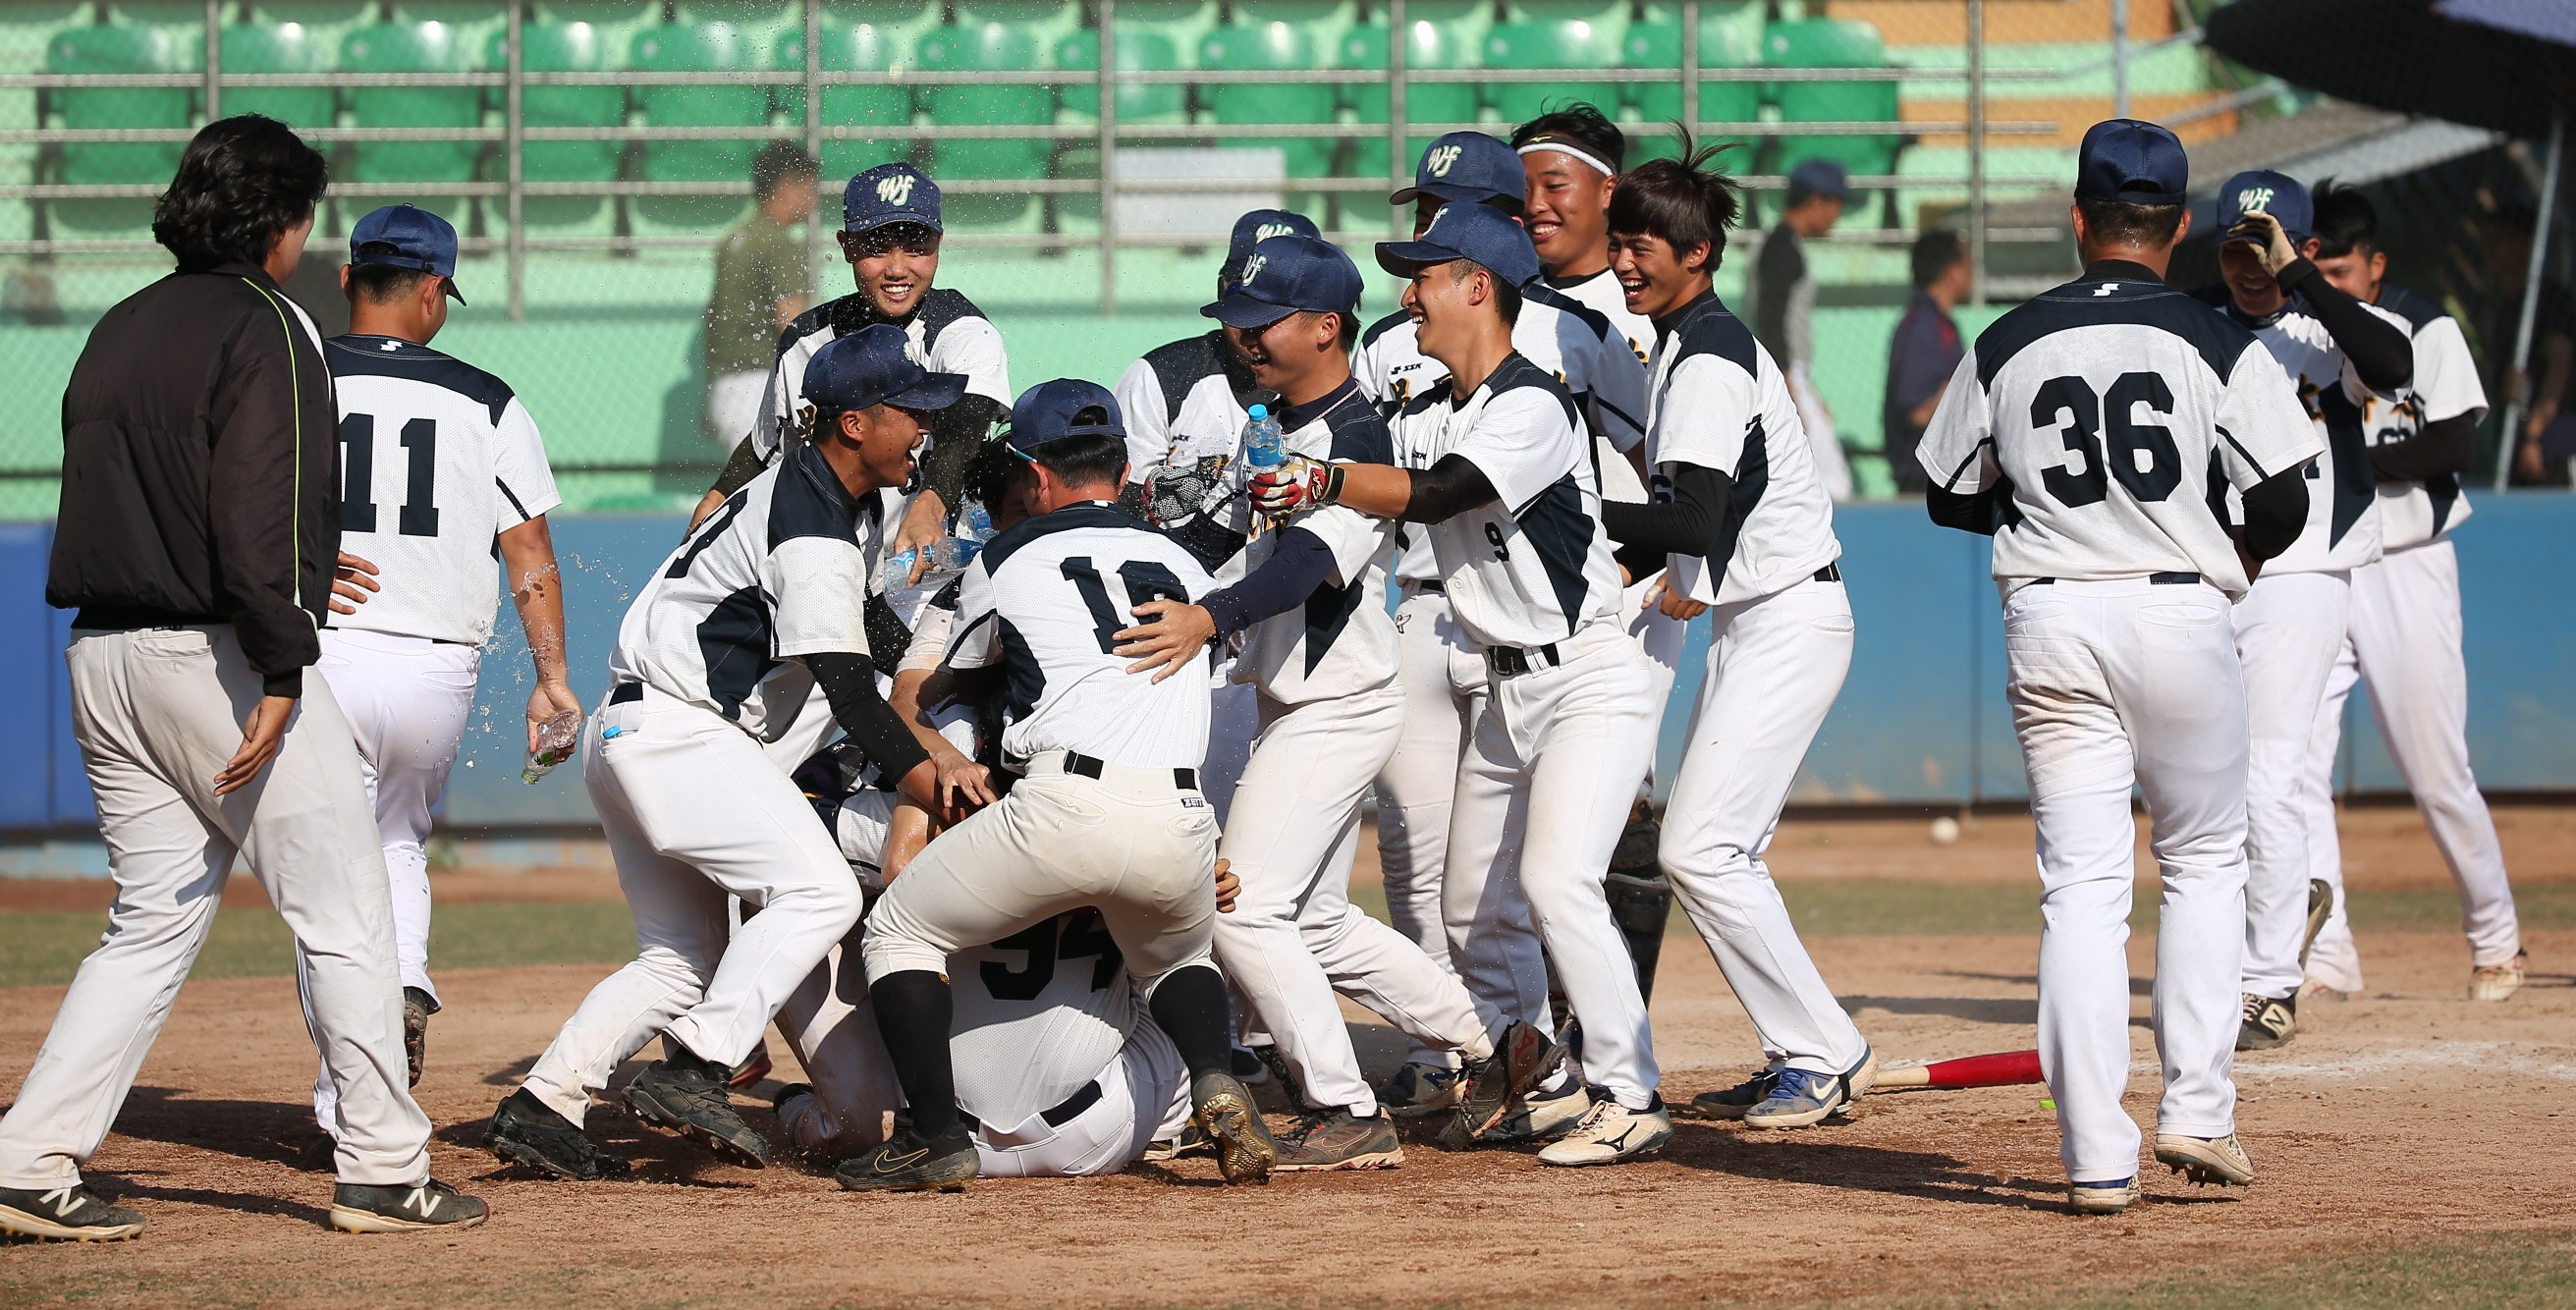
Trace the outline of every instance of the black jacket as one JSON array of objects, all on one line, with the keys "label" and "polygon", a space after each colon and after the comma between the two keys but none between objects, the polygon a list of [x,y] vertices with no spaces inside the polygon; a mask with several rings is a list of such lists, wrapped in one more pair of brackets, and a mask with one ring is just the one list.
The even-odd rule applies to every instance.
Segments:
[{"label": "black jacket", "polygon": [[246,263],[172,273],[115,305],[95,326],[73,372],[63,403],[64,456],[60,505],[46,592],[49,605],[81,609],[74,626],[112,629],[185,623],[230,623],[270,695],[300,695],[302,669],[316,661],[340,537],[335,409],[330,376],[312,332],[267,273]]}]

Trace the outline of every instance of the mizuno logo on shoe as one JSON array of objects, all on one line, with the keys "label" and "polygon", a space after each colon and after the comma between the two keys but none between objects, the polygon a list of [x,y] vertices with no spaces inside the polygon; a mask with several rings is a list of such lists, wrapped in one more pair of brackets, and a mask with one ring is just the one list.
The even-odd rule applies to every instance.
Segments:
[{"label": "mizuno logo on shoe", "polygon": [[1600,1139],[1603,1145],[1610,1147],[1613,1151],[1624,1151],[1629,1137],[1637,1125],[1632,1123],[1623,1129],[1617,1137]]}]

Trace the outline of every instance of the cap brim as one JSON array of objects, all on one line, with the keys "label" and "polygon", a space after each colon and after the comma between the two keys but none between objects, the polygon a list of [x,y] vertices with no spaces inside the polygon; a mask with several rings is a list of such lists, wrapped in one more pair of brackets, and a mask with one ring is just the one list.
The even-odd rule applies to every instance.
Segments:
[{"label": "cap brim", "polygon": [[461,305],[468,304],[466,299],[453,276],[447,276],[442,279],[445,284],[445,294],[455,300]]},{"label": "cap brim", "polygon": [[1238,293],[1202,307],[1201,314],[1228,326],[1246,330],[1267,327],[1299,311],[1294,307],[1277,305]]},{"label": "cap brim", "polygon": [[1463,254],[1426,241],[1380,242],[1375,248],[1376,259],[1383,270],[1398,277],[1410,278],[1422,269],[1469,258]]},{"label": "cap brim", "polygon": [[900,409],[920,411],[934,411],[943,410],[957,403],[966,393],[969,379],[963,375],[947,373],[927,373],[909,388],[880,402]]},{"label": "cap brim", "polygon": [[1409,187],[1394,193],[1390,198],[1390,204],[1402,205],[1429,196],[1445,202],[1463,202],[1482,203],[1495,200],[1509,201],[1509,213],[1519,215],[1525,211],[1524,195],[1499,192],[1445,183],[1434,183],[1429,185]]}]

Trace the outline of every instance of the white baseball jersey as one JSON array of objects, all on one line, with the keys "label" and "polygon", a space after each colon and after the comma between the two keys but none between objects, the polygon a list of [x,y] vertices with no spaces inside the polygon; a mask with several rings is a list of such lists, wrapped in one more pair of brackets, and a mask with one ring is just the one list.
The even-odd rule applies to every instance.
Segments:
[{"label": "white baseball jersey", "polygon": [[2223,518],[2225,491],[2242,490],[2321,453],[2323,446],[2277,361],[2249,331],[2163,283],[2143,266],[2111,261],[2010,311],[1983,332],[1951,381],[1918,450],[1932,484],[1954,494],[1990,496],[2000,502],[2002,525],[1994,537],[1992,575],[1998,579],[2117,580],[2164,572],[2196,572],[2232,597],[2241,597],[2249,584]]},{"label": "white baseball jersey", "polygon": [[1097,1077],[1126,1042],[1132,1028],[1148,1020],[1136,1003],[1123,958],[1097,910],[1085,908],[1047,919],[1011,936],[951,954],[949,972],[954,997],[951,1048],[958,1104],[986,1125],[1007,1130],[1064,1103]]},{"label": "white baseball jersey", "polygon": [[1131,768],[1197,768],[1206,756],[1210,716],[1209,688],[1196,677],[1173,677],[1158,683],[1125,670],[1131,659],[1114,654],[1117,630],[1133,625],[1132,607],[1154,598],[1194,602],[1214,587],[1206,572],[1186,548],[1107,502],[1083,502],[1031,518],[988,541],[960,580],[959,606],[946,664],[960,671],[1000,666],[1007,684],[1003,755],[1014,763],[1048,751],[1072,751]]},{"label": "white baseball jersey", "polygon": [[1728,536],[1707,556],[1669,556],[1667,578],[1693,600],[1725,605],[1782,591],[1839,559],[1840,548],[1832,527],[1832,504],[1819,477],[1798,411],[1781,371],[1747,326],[1710,291],[1685,308],[1654,348],[1647,457],[1656,501],[1672,500],[1671,465],[1688,464],[1723,472],[1731,479]]},{"label": "white baseball jersey", "polygon": [[[1007,411],[1015,397],[1009,382],[1005,349],[1000,333],[978,308],[956,291],[934,287],[922,295],[920,309],[899,324],[907,335],[907,357],[927,371],[965,375],[968,394],[990,398]],[[775,461],[782,432],[793,432],[811,420],[801,387],[812,356],[829,342],[873,324],[893,321],[878,315],[863,293],[852,293],[805,312],[784,329],[762,404],[759,422],[748,438],[763,461]]]},{"label": "white baseball jersey", "polygon": [[[2379,558],[2381,531],[2374,476],[2367,458],[2363,416],[2371,404],[2394,405],[2397,397],[2373,395],[2323,323],[2307,310],[2305,301],[2292,297],[2277,313],[2257,321],[2236,311],[2223,283],[2194,294],[2261,339],[2290,379],[2326,450],[2309,468],[2308,524],[2294,543],[2278,557],[2265,563],[2264,573],[2342,572]],[[2241,520],[2240,495],[2230,499],[2231,522]],[[2403,320],[2373,308],[2372,312],[2404,326]]]},{"label": "white baseball jersey", "polygon": [[[1380,562],[1392,540],[1395,524],[1338,505],[1304,508],[1281,527],[1301,529],[1323,541],[1333,551],[1333,570],[1303,605],[1254,624],[1246,634],[1235,677],[1256,684],[1272,699],[1289,705],[1347,695],[1384,684],[1397,675],[1397,635],[1385,602],[1385,574]],[[1386,421],[1354,385],[1347,385],[1317,402],[1321,410],[1282,437],[1288,451],[1311,459],[1383,465],[1394,462]],[[1260,567],[1272,554],[1280,532],[1274,530],[1254,539],[1245,552],[1247,570]]]},{"label": "white baseball jersey", "polygon": [[[2405,322],[2413,345],[2414,373],[2410,390],[2394,403],[2375,395],[2365,404],[2364,425],[2367,442],[2374,447],[2412,438],[2427,424],[2467,414],[2479,422],[2489,405],[2459,323],[2430,298],[2396,286],[2384,286],[2374,307]],[[2471,505],[2462,495],[2459,475],[2445,474],[2419,482],[2381,481],[2377,492],[2384,548],[2392,550],[2421,544],[2441,536],[2470,515]]]},{"label": "white baseball jersey", "polygon": [[324,353],[334,378],[339,419],[342,549],[375,563],[381,589],[353,614],[330,614],[326,625],[480,646],[492,631],[499,592],[494,543],[498,533],[551,511],[561,503],[539,433],[525,408],[502,380],[436,350],[392,337],[350,334],[330,339]]},{"label": "white baseball jersey", "polygon": [[1479,646],[1537,647],[1566,640],[1592,622],[1616,622],[1622,585],[1601,520],[1598,486],[1574,402],[1565,385],[1515,352],[1467,397],[1455,397],[1446,376],[1408,403],[1390,424],[1398,465],[1426,469],[1453,453],[1472,462],[1496,490],[1497,500],[1432,525],[1423,530],[1460,629]]},{"label": "white baseball jersey", "polygon": [[1185,545],[1221,583],[1240,579],[1246,567],[1241,552],[1251,530],[1254,513],[1245,490],[1249,475],[1239,456],[1249,405],[1262,404],[1277,412],[1279,398],[1253,381],[1249,368],[1224,342],[1221,331],[1165,344],[1127,367],[1113,391],[1126,422],[1130,483],[1150,485],[1146,506],[1153,522]]},{"label": "white baseball jersey", "polygon": [[1606,267],[1595,274],[1576,278],[1545,278],[1546,285],[1600,314],[1626,344],[1643,369],[1649,365],[1656,335],[1651,318],[1628,308],[1623,290],[1614,270]]},{"label": "white baseball jersey", "polygon": [[665,694],[713,710],[763,742],[781,739],[813,696],[814,679],[799,657],[821,653],[870,654],[864,617],[866,585],[882,554],[881,496],[853,497],[819,452],[799,442],[711,514],[644,584],[623,619],[610,669],[616,681],[644,681]]}]

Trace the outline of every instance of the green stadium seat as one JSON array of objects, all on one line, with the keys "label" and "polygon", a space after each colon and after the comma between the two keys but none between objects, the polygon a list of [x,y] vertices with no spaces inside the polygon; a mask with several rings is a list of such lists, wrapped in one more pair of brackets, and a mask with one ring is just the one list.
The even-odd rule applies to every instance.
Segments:
[{"label": "green stadium seat", "polygon": [[[1386,86],[1361,84],[1345,88],[1359,128],[1346,168],[1350,176],[1390,177],[1390,164],[1385,126],[1389,123],[1390,103]],[[1466,24],[1447,25],[1425,18],[1412,21],[1407,48],[1408,70],[1468,68],[1475,66],[1475,49],[1458,35]],[[1478,88],[1469,82],[1410,83],[1407,98],[1407,124],[1472,122],[1478,119]],[[1389,52],[1387,30],[1378,24],[1352,27],[1341,43],[1338,67],[1349,69],[1385,69]],[[1408,131],[1408,167],[1439,133]]]},{"label": "green stadium seat", "polygon": [[[157,26],[92,25],[63,29],[46,49],[46,71],[61,74],[129,74],[185,71],[180,41],[169,29]],[[184,88],[54,90],[51,99],[64,127],[76,129],[181,128],[190,127],[195,94]],[[185,143],[67,143],[62,147],[59,181],[75,185],[169,183]],[[50,214],[59,225],[96,231],[128,230],[148,226],[152,200],[71,200],[52,202]]]},{"label": "green stadium seat", "polygon": [[[342,71],[357,73],[449,73],[466,71],[468,54],[452,26],[443,23],[395,21],[356,29],[343,41],[340,64]],[[355,87],[350,96],[356,126],[382,128],[471,128],[482,124],[481,91],[470,87]],[[370,141],[354,145],[354,181],[374,183],[461,183],[473,180],[483,145],[469,141],[394,142]],[[407,196],[408,200],[461,224],[468,205],[460,196]]]},{"label": "green stadium seat", "polygon": [[[1189,57],[1206,37],[1221,24],[1220,6],[1213,0],[1119,0],[1116,7],[1116,21],[1122,40],[1137,34],[1153,34],[1168,39],[1183,58]],[[1096,29],[1096,21],[1086,20],[1087,29]]]},{"label": "green stadium seat", "polygon": [[[220,64],[225,73],[264,74],[316,74],[332,70],[332,50],[307,27],[295,21],[234,26],[221,29]],[[225,88],[220,107],[223,114],[259,113],[300,129],[334,126],[337,113],[336,92],[329,86],[306,88],[258,87]]]},{"label": "green stadium seat", "polygon": [[[522,92],[522,123],[531,128],[612,128],[624,126],[628,92],[621,86],[528,86]],[[588,22],[522,21],[521,66],[528,74],[607,71],[610,46],[604,32]],[[531,182],[606,183],[618,180],[622,143],[612,140],[591,141],[526,141],[522,147],[522,177]],[[607,211],[607,196],[529,196],[522,199],[522,218],[532,227],[564,228],[596,223]],[[507,29],[486,39],[485,69],[507,70]],[[488,202],[496,230],[506,223],[506,198]],[[506,159],[494,171],[498,179],[506,179]]]},{"label": "green stadium seat", "polygon": [[[643,196],[634,201],[634,214],[649,222],[691,230],[717,230],[737,220],[749,208],[748,183],[750,163],[760,144],[755,138],[647,142],[642,150],[641,178],[658,182],[729,182],[746,186],[742,196]],[[739,28],[722,21],[694,25],[674,24],[645,28],[634,37],[629,68],[652,72],[743,72],[757,68],[760,54]],[[675,85],[642,86],[635,90],[646,124],[658,127],[759,127],[769,123],[769,87],[753,84],[697,86]]]},{"label": "green stadium seat", "polygon": [[[827,177],[845,178],[888,158],[908,155],[913,114],[912,89],[898,85],[824,87],[820,120],[823,126],[876,129],[870,137],[824,141],[822,149],[822,170]],[[894,32],[870,22],[847,23],[835,11],[820,28],[822,70],[884,72],[897,62],[902,45]],[[779,87],[776,101],[785,121],[781,130],[789,136],[801,133],[806,116],[805,91],[801,83]],[[803,29],[799,25],[779,35],[773,67],[787,71],[801,70],[805,62]]]},{"label": "green stadium seat", "polygon": [[[1622,52],[1612,24],[1585,18],[1558,18],[1505,22],[1492,28],[1483,42],[1484,67],[1500,70],[1601,69],[1620,67]],[[1622,86],[1616,82],[1566,82],[1558,83],[1495,82],[1488,85],[1490,103],[1504,121],[1516,124],[1576,101],[1588,102],[1615,116]]]},{"label": "green stadium seat", "polygon": [[[1118,66],[1121,71],[1176,71],[1187,67],[1181,47],[1169,32],[1158,28],[1129,28],[1125,3],[1119,6]],[[1186,87],[1179,83],[1119,86],[1114,100],[1120,125],[1188,123]],[[1057,180],[1092,181],[1099,177],[1099,151],[1096,141],[1059,140],[1051,172]],[[1099,33],[1087,28],[1061,40],[1055,47],[1054,66],[1064,72],[1091,72],[1098,68]],[[1098,125],[1098,87],[1075,83],[1061,86],[1058,122],[1063,125]],[[1060,193],[1053,198],[1058,222],[1082,230],[1096,230],[1099,214],[1098,197],[1088,193]]]},{"label": "green stadium seat", "polygon": [[[0,7],[0,70],[29,74],[46,70],[46,49],[56,30],[86,15],[86,4],[65,0],[26,0]],[[0,90],[0,129],[31,129],[44,125],[39,112],[40,93],[31,87]],[[14,185],[41,181],[36,169],[41,158],[53,153],[32,144],[0,145],[0,179]],[[0,202],[0,239],[27,239],[33,235],[36,201],[17,199]]]},{"label": "green stadium seat", "polygon": [[[939,72],[1026,72],[1042,68],[1041,47],[1031,27],[989,20],[977,25],[938,28],[922,38],[917,51],[918,68]],[[996,82],[981,85],[955,84],[926,87],[922,95],[932,123],[939,126],[1052,126],[1056,116],[1057,91],[1049,85]],[[1048,136],[934,140],[930,173],[943,184],[953,181],[1033,180],[1045,177],[1054,142]],[[956,192],[943,195],[943,220],[957,226],[986,228],[1031,226],[1040,213],[1034,194]]]},{"label": "green stadium seat", "polygon": [[[1201,99],[1216,123],[1226,125],[1289,124],[1329,124],[1337,121],[1338,89],[1329,83],[1273,84],[1211,84],[1202,88]],[[1211,71],[1307,71],[1324,66],[1306,31],[1282,21],[1220,28],[1200,44],[1200,66]],[[1332,136],[1228,138],[1218,140],[1222,146],[1248,148],[1275,147],[1282,150],[1287,177],[1329,176],[1339,144]]]},{"label": "green stadium seat", "polygon": [[[1629,161],[1678,156],[1678,143],[1667,127],[1682,116],[1681,86],[1675,83],[1631,83],[1628,97],[1642,123],[1630,130]],[[1699,57],[1703,69],[1739,69],[1759,66],[1759,42],[1752,29],[1728,15],[1707,15],[1702,18]],[[1641,22],[1632,26],[1625,41],[1625,64],[1632,68],[1679,69],[1682,56],[1681,24],[1677,20]],[[1754,122],[1760,117],[1762,85],[1746,81],[1701,81],[1698,115],[1701,122]],[[1740,172],[1752,163],[1750,155],[1729,165]]]},{"label": "green stadium seat", "polygon": [[[1887,66],[1880,34],[1872,24],[1854,20],[1810,19],[1772,24],[1764,35],[1763,63],[1780,68],[1874,68]],[[1898,122],[1898,84],[1891,82],[1841,82],[1773,83],[1771,98],[1786,122],[1853,121]],[[1783,173],[1800,160],[1817,157],[1835,159],[1857,174],[1892,174],[1901,137],[1891,135],[1784,137],[1778,140],[1772,166]]]},{"label": "green stadium seat", "polygon": [[[205,16],[205,6],[193,0],[117,0],[100,6],[119,24],[159,26],[194,35],[202,41]],[[195,66],[202,67],[201,58]]]},{"label": "green stadium seat", "polygon": [[1087,19],[1083,0],[956,0],[954,27],[971,30],[998,23],[1028,36],[1040,53],[1050,50],[1055,42],[1086,25]]}]

